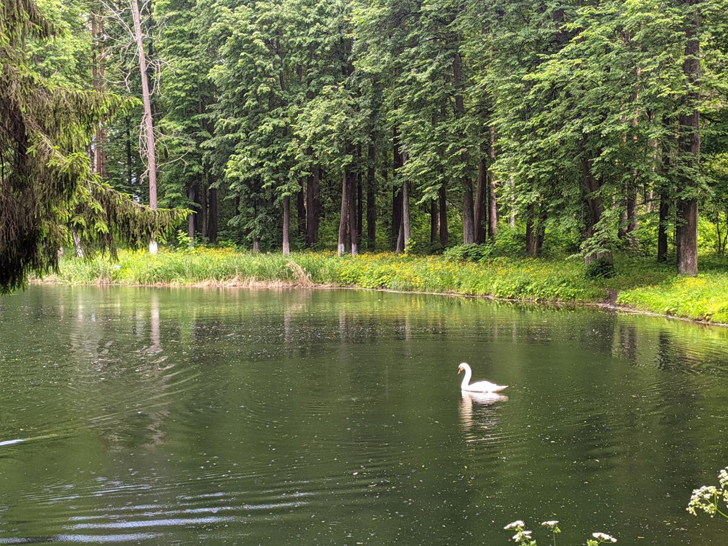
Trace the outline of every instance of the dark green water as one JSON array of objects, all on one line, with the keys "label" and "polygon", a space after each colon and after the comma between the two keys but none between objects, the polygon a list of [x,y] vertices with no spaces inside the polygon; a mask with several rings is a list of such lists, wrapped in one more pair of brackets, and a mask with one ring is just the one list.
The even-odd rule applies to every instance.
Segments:
[{"label": "dark green water", "polygon": [[[717,471],[728,464],[728,330],[589,310],[550,310],[445,298],[346,291],[227,291],[32,287],[24,293],[0,298],[0,544],[32,542],[119,542],[154,544],[507,544],[510,535],[501,528],[513,519],[525,519],[533,528],[546,519],[562,520],[559,544],[582,544],[593,531],[613,533],[623,545],[725,545],[728,522],[690,516],[685,510],[692,487],[716,482]],[[461,397],[457,364],[470,361],[475,377],[509,385],[508,400],[489,405]]]}]

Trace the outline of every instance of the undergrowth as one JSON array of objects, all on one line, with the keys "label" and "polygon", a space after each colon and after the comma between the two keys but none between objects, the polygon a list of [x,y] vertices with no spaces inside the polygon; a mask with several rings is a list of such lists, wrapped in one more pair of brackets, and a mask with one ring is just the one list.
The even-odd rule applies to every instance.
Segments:
[{"label": "undergrowth", "polygon": [[154,257],[143,251],[121,251],[116,262],[101,254],[89,260],[65,258],[53,280],[72,283],[201,285],[228,286],[264,283],[299,285],[318,284],[404,291],[448,293],[535,301],[590,302],[604,301],[617,294],[617,303],[659,313],[718,322],[728,322],[728,269],[724,260],[705,260],[700,263],[704,271],[698,278],[681,278],[676,276],[672,265],[657,264],[652,258],[621,256],[616,257],[614,275],[608,278],[587,276],[583,261],[575,258],[534,258],[479,255],[477,261],[472,261],[472,256],[458,256],[453,253],[437,256],[401,255],[390,253],[376,253],[338,258],[331,252],[301,252],[285,257],[280,254],[254,254],[227,248],[197,248],[190,250],[164,250]]}]

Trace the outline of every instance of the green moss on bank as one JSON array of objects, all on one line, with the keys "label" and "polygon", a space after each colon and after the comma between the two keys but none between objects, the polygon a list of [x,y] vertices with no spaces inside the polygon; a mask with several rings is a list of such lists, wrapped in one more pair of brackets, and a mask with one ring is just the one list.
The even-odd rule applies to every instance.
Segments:
[{"label": "green moss on bank", "polygon": [[388,253],[366,254],[355,257],[337,258],[333,253],[321,252],[296,253],[287,258],[279,254],[253,254],[221,248],[198,248],[187,251],[162,251],[155,257],[144,251],[121,251],[117,263],[99,255],[91,260],[63,259],[59,273],[50,280],[72,283],[138,284],[237,286],[260,284],[357,286],[363,288],[421,292],[448,293],[525,300],[571,302],[601,302],[618,292],[617,303],[632,306],[642,310],[716,322],[728,322],[728,269],[724,261],[706,261],[706,272],[696,279],[678,278],[671,266],[656,264],[652,259],[620,257],[616,264],[616,276],[609,279],[586,279],[584,264],[579,260],[558,259],[494,258],[479,264],[452,260],[442,256],[405,256]]}]

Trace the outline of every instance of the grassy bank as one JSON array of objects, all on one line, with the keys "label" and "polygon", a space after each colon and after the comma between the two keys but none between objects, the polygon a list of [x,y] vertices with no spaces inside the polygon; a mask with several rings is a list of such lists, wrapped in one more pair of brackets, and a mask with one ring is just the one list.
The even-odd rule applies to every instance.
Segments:
[{"label": "grassy bank", "polygon": [[48,279],[71,283],[103,283],[107,284],[246,286],[260,284],[358,286],[363,288],[489,296],[521,300],[576,302],[597,302],[610,300],[617,293],[617,303],[652,312],[715,322],[728,322],[728,268],[725,261],[703,260],[701,277],[695,278],[677,278],[672,266],[656,264],[653,259],[621,257],[616,261],[616,276],[609,279],[587,279],[581,260],[509,258],[493,258],[481,264],[451,260],[441,256],[403,256],[390,253],[367,254],[356,257],[337,258],[333,253],[317,252],[296,253],[287,258],[279,254],[254,255],[227,249],[198,248],[190,251],[161,251],[156,257],[144,252],[121,251],[117,262],[101,255],[91,260],[64,259],[59,274]]}]

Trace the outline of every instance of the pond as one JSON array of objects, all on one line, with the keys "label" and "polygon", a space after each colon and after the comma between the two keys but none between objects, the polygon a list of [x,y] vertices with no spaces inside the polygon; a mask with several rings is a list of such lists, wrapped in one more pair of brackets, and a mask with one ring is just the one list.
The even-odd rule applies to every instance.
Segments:
[{"label": "pond", "polygon": [[[524,518],[532,529],[548,518],[561,520],[560,544],[582,544],[593,531],[612,533],[625,545],[726,544],[728,522],[691,516],[685,511],[692,487],[716,483],[717,470],[728,465],[728,329],[584,309],[551,309],[455,298],[356,291],[312,291],[164,289],[32,286],[27,292],[0,297],[0,544],[57,542],[179,544],[507,544],[511,535],[503,525]],[[505,399],[489,404],[461,395],[457,365],[464,360],[472,365],[475,377],[509,385]]]}]

